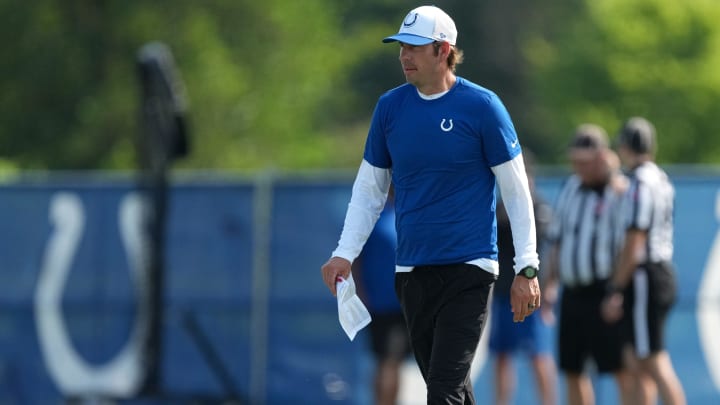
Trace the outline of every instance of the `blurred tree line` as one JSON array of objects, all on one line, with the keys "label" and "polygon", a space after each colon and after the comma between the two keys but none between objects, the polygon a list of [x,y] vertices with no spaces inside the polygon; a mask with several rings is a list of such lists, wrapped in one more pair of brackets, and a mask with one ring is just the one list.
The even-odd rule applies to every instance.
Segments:
[{"label": "blurred tree line", "polygon": [[[397,58],[398,46],[381,44],[381,38],[396,32],[406,12],[423,2],[389,0],[203,0],[126,1],[122,0],[0,0],[0,29],[3,38],[0,50],[0,167],[26,169],[127,169],[135,167],[134,139],[138,136],[139,96],[136,62],[137,51],[146,42],[158,40],[170,45],[185,83],[190,104],[191,154],[179,167],[196,169],[317,168],[355,168],[359,164],[368,122],[379,94],[404,82]],[[540,163],[564,163],[566,141],[576,125],[588,120],[605,126],[611,136],[630,115],[645,115],[657,125],[660,142],[659,160],[666,163],[720,163],[720,3],[716,0],[557,0],[549,3],[529,0],[439,0],[434,2],[454,17],[459,30],[458,45],[467,56],[457,73],[498,92],[512,115],[524,146],[533,149]]]}]

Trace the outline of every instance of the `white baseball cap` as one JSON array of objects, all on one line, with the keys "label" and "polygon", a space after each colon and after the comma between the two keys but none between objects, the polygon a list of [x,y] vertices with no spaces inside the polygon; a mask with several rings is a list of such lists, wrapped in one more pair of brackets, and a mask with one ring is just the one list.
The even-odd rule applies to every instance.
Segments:
[{"label": "white baseball cap", "polygon": [[396,41],[416,46],[426,45],[435,41],[447,42],[455,46],[457,38],[457,32],[455,24],[451,17],[438,7],[434,6],[421,6],[410,11],[403,21],[397,34],[384,38],[382,42],[387,43]]}]

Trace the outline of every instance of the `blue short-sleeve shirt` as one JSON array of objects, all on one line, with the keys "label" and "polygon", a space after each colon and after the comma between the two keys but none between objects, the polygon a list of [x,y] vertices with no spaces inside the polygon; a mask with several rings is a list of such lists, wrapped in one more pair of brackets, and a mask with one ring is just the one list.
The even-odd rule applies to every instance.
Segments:
[{"label": "blue short-sleeve shirt", "polygon": [[481,258],[497,259],[495,205],[495,177],[490,168],[510,160],[521,152],[516,132],[506,109],[496,94],[459,76],[454,86],[442,97],[430,100],[421,97],[414,86],[406,84],[391,90],[380,97],[374,112],[363,156],[372,166],[392,169],[392,179],[395,189],[396,224],[398,235],[397,265],[405,266],[458,263]]}]

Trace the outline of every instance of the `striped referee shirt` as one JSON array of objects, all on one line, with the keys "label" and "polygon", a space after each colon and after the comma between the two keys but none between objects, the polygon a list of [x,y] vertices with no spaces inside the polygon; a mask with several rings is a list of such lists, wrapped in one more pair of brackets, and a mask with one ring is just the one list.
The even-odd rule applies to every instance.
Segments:
[{"label": "striped referee shirt", "polygon": [[642,257],[638,258],[639,264],[665,262],[671,262],[673,254],[673,224],[674,188],[666,173],[653,162],[649,161],[640,165],[630,173],[630,184],[622,205],[622,213],[627,229],[643,230],[648,232],[646,247]]},{"label": "striped referee shirt", "polygon": [[558,246],[558,274],[563,285],[569,287],[588,286],[598,281],[607,280],[611,276],[619,250],[624,239],[624,228],[617,213],[620,204],[623,200],[623,194],[615,190],[610,184],[600,188],[585,187],[577,175],[572,175],[566,182],[557,199],[555,214],[548,230],[549,240]]}]

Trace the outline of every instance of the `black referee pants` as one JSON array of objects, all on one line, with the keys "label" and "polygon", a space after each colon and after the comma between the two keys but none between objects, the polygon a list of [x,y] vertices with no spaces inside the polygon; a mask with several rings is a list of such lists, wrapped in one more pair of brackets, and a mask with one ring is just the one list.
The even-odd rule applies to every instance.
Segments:
[{"label": "black referee pants", "polygon": [[456,404],[475,405],[475,400],[470,379],[470,369],[487,316],[488,300],[495,276],[473,265],[467,264],[456,264],[452,265],[419,266],[409,273],[396,273],[395,286],[396,292],[402,307],[416,360],[427,386],[427,404]]}]

